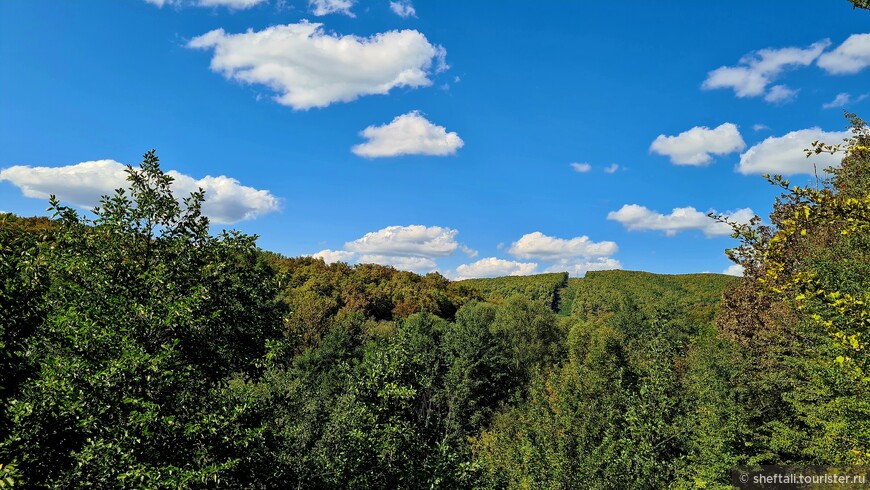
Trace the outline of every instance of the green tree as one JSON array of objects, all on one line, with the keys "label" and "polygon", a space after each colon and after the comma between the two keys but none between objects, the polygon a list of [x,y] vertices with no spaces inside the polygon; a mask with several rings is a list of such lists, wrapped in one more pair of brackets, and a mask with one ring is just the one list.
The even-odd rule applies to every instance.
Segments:
[{"label": "green tree", "polygon": [[137,169],[127,168],[130,192],[120,189],[111,197],[104,197],[91,221],[52,198],[51,205],[58,225],[54,240],[41,242],[38,261],[49,285],[42,298],[43,317],[27,341],[24,361],[33,373],[7,407],[11,430],[0,446],[0,460],[16,460],[24,483],[33,486],[100,486],[150,488],[197,487],[225,481],[258,428],[240,424],[247,406],[227,388],[230,378],[258,375],[257,361],[266,354],[266,340],[280,335],[282,314],[271,270],[255,248],[255,238],[228,231],[211,237],[207,219],[200,213],[205,194],[200,190],[179,203],[171,191],[172,177],[162,172],[152,150]]},{"label": "green tree", "polygon": [[735,237],[742,239],[741,245],[728,253],[747,270],[742,285],[727,297],[720,320],[721,330],[745,349],[747,376],[741,384],[749,394],[748,404],[765,408],[756,422],[761,439],[753,451],[769,461],[815,464],[867,463],[870,446],[870,358],[865,347],[870,328],[870,222],[870,132],[862,120],[850,114],[852,137],[843,145],[815,143],[808,156],[824,152],[845,153],[840,167],[829,170],[831,177],[812,187],[793,186],[779,175],[768,178],[784,192],[775,204],[770,226],[735,225]]}]

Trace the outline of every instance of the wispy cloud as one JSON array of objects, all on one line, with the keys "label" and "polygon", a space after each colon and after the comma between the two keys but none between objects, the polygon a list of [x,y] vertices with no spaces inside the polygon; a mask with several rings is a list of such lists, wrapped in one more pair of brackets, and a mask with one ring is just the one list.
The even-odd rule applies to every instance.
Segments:
[{"label": "wispy cloud", "polygon": [[323,16],[331,14],[342,14],[351,17],[356,17],[351,10],[356,0],[309,0],[309,9],[314,16]]},{"label": "wispy cloud", "polygon": [[407,0],[401,0],[397,1],[390,1],[390,9],[397,15],[403,18],[416,17],[416,11],[412,4],[412,2]]},{"label": "wispy cloud", "polygon": [[179,7],[184,6],[213,7],[224,7],[235,10],[247,9],[268,1],[269,0],[144,0],[148,3],[161,7],[169,5]]},{"label": "wispy cloud", "polygon": [[792,89],[785,85],[780,84],[771,87],[765,95],[764,100],[771,103],[778,104],[782,104],[793,101],[797,96],[800,90],[798,89]]},{"label": "wispy cloud", "polygon": [[866,99],[870,94],[862,94],[857,97],[853,99],[849,93],[839,93],[831,102],[825,103],[821,106],[825,109],[837,108],[841,108],[851,103],[855,103],[860,102]]},{"label": "wispy cloud", "polygon": [[831,43],[829,39],[825,39],[812,44],[808,48],[789,47],[777,49],[769,48],[752,52],[742,57],[737,65],[720,67],[710,72],[701,87],[706,90],[721,89],[732,89],[737,97],[758,97],[764,95],[769,102],[782,102],[794,97],[795,92],[784,85],[777,85],[768,90],[768,86],[786,69],[807,66],[813,63]]}]

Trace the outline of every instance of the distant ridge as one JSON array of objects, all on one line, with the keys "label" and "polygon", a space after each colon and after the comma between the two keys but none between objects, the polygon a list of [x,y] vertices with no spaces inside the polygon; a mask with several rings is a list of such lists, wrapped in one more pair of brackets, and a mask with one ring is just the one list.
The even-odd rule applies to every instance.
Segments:
[{"label": "distant ridge", "polygon": [[726,275],[711,273],[664,274],[639,271],[610,270],[588,272],[584,278],[569,278],[567,273],[552,273],[524,276],[510,276],[491,278],[469,279],[453,283],[475,289],[481,293],[485,300],[496,303],[501,303],[510,296],[519,295],[548,305],[556,312],[564,316],[575,315],[585,318],[593,314],[614,310],[627,301],[635,303],[643,309],[650,309],[655,305],[665,303],[690,309],[701,319],[710,320],[723,292],[736,283],[738,278]]}]

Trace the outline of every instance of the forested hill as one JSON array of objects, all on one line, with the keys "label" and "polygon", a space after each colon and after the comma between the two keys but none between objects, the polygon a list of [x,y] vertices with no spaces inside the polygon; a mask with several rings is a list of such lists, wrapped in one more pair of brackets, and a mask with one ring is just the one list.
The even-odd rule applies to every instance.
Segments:
[{"label": "forested hill", "polygon": [[533,301],[541,302],[558,312],[562,290],[568,285],[568,273],[549,273],[544,274],[525,276],[510,276],[495,278],[468,279],[454,283],[479,291],[484,299],[491,302],[499,303],[512,296],[518,295]]},{"label": "forested hill", "polygon": [[[352,488],[499,487],[528,477],[504,471],[518,466],[512,454],[530,441],[512,435],[515,429],[550,445],[537,430],[561,432],[536,414],[540,383],[558,383],[563,366],[572,366],[585,343],[606,339],[625,353],[665,337],[683,345],[712,328],[711,315],[692,313],[715,303],[732,279],[714,275],[674,276],[616,271],[589,273],[585,279],[569,279],[565,273],[451,282],[435,272],[424,276],[377,265],[328,264],[309,257],[289,258],[256,249],[251,238],[230,234],[211,238],[195,210],[189,215],[166,200],[148,216],[121,203],[103,209],[95,222],[57,205],[55,220],[0,215],[2,341],[4,382],[0,389],[4,407],[0,421],[0,458],[9,477],[31,486],[61,486],[81,480],[107,486],[135,480],[137,487]],[[622,360],[615,350],[609,355],[637,380],[648,372],[647,357]],[[160,194],[161,172],[143,169],[142,194]],[[594,429],[625,425],[621,414]],[[621,388],[626,396],[647,385],[634,382]],[[524,428],[504,424],[511,418],[538,424]],[[682,360],[687,353],[682,346],[666,355]],[[545,487],[557,476],[542,476]],[[627,432],[621,436],[630,445],[633,437]],[[535,462],[549,466],[552,456]],[[662,458],[658,453],[639,458]]]},{"label": "forested hill", "polygon": [[567,273],[554,273],[525,276],[515,276],[465,280],[454,283],[479,291],[486,301],[500,303],[515,294],[548,305],[556,312],[564,316],[575,315],[585,318],[593,311],[613,311],[622,303],[630,300],[650,312],[664,304],[677,305],[683,309],[703,311],[700,315],[710,321],[723,292],[738,283],[738,278],[720,274],[659,274],[636,271],[589,271],[584,278],[569,278]]}]

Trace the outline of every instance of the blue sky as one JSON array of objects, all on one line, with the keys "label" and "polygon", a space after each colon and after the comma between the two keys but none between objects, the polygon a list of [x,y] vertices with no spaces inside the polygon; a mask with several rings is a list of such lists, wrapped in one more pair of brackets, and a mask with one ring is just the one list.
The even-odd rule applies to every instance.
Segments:
[{"label": "blue sky", "polygon": [[[84,208],[123,183],[119,164],[137,164],[146,150],[156,148],[164,169],[173,171],[180,194],[202,185],[207,192],[206,210],[217,228],[229,227],[260,235],[260,247],[292,256],[318,254],[328,260],[384,263],[419,272],[435,270],[454,278],[567,270],[578,276],[589,270],[615,268],[669,273],[722,272],[730,265],[723,251],[735,242],[702,214],[714,210],[740,219],[769,213],[775,191],[759,174],[784,172],[798,184],[811,180],[812,164],[800,151],[815,139],[839,140],[845,128],[844,109],[866,115],[870,106],[870,12],[854,11],[846,0],[813,5],[799,2],[499,2],[316,0],[92,0],[80,2],[9,0],[0,2],[0,58],[5,62],[0,84],[0,210],[25,215],[44,214],[48,192]],[[818,160],[819,169],[836,161]]]}]

